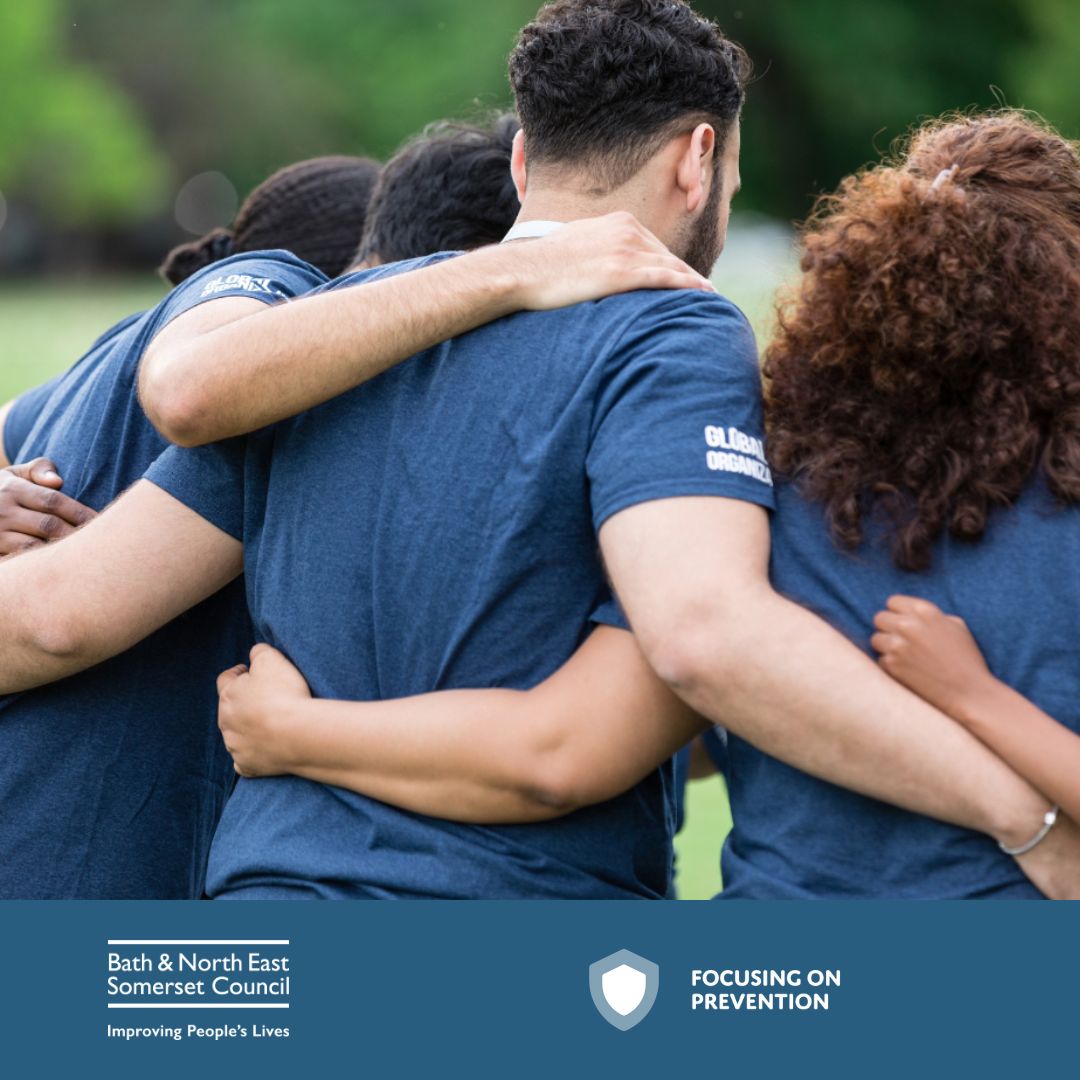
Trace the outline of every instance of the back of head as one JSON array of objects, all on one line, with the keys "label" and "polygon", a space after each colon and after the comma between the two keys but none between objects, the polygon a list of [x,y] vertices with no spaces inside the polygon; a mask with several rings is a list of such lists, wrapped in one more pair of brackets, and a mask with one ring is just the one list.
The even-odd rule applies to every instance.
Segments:
[{"label": "back of head", "polygon": [[544,171],[586,173],[591,189],[602,193],[619,187],[637,173],[666,142],[704,122],[712,124],[721,143],[740,111],[751,64],[741,48],[724,37],[717,26],[679,0],[556,0],[542,8],[533,22],[524,28],[509,61],[510,79],[524,133],[531,176]]},{"label": "back of head", "polygon": [[231,254],[277,248],[285,249],[334,278],[346,268],[365,226],[368,207],[381,169],[372,159],[346,156],[327,156],[302,161],[280,169],[252,191],[239,210],[231,229],[215,229],[200,239],[174,247],[158,271],[172,285],[178,284],[200,269]]},{"label": "back of head", "polygon": [[469,250],[500,241],[515,221],[520,206],[510,167],[513,140],[519,126],[515,117],[505,114],[486,127],[446,122],[435,124],[401,150],[385,166],[372,199],[366,228],[356,261],[389,263],[449,250]]},{"label": "back of head", "polygon": [[771,458],[779,472],[798,479],[807,496],[824,504],[839,542],[857,545],[869,513],[883,514],[898,565],[915,570],[929,565],[933,543],[945,531],[968,541],[982,538],[992,509],[1013,504],[1039,468],[1061,502],[1080,502],[1080,158],[1076,146],[1028,114],[1004,111],[932,122],[915,131],[902,157],[846,180],[836,195],[824,199],[804,231],[803,281],[781,316],[779,332],[766,354]]}]

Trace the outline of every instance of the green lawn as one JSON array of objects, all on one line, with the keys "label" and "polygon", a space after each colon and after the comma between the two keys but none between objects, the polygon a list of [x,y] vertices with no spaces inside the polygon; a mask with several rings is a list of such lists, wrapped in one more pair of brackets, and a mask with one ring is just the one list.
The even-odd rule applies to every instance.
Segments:
[{"label": "green lawn", "polygon": [[[17,285],[4,284],[0,292],[0,403],[70,366],[101,332],[126,315],[155,304],[165,291],[150,274],[141,279],[66,280]],[[746,311],[762,341],[770,325],[773,290],[790,268],[786,233],[773,227],[734,231],[715,278],[718,288]],[[687,803],[687,826],[676,842],[679,859],[678,883],[680,896],[691,899],[712,897],[720,887],[718,851],[731,822],[722,780],[714,778],[691,783]]]},{"label": "green lawn", "polygon": [[84,352],[94,339],[115,322],[137,310],[153,305],[164,295],[164,288],[149,273],[145,278],[126,280],[36,282],[24,285],[5,283],[0,287],[0,399],[7,400],[66,368]]}]

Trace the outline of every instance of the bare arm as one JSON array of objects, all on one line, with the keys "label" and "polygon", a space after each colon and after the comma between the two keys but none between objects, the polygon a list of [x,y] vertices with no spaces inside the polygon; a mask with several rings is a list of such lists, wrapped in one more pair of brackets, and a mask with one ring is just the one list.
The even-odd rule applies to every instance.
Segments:
[{"label": "bare arm", "polygon": [[532,690],[452,690],[381,703],[313,700],[301,673],[280,653],[264,645],[253,650],[251,668],[234,668],[221,677],[220,726],[239,773],[246,776],[292,774],[346,788],[412,811],[464,822],[517,823],[546,820],[623,793],[700,732],[706,724],[657,679],[629,633],[601,626],[560,670]]},{"label": "bare arm", "polygon": [[224,313],[226,304],[254,304],[252,317],[213,326],[199,307],[177,318],[152,341],[140,367],[140,397],[150,420],[168,440],[190,447],[253,431],[332,399],[418,352],[512,312],[528,308],[553,308],[638,288],[712,288],[707,281],[677,259],[627,213],[575,223],[543,239],[495,247],[357,287],[332,291],[267,309],[255,301],[225,300],[205,306]]},{"label": "bare arm", "polygon": [[769,531],[765,510],[736,500],[692,498],[645,503],[613,516],[601,530],[601,545],[613,581],[645,653],[665,681],[699,712],[791,765],[839,785],[933,817],[985,832],[1009,844],[1029,839],[1046,807],[1044,799],[969,733],[892,680],[840,634],[806,610],[776,594],[768,582]]},{"label": "bare arm", "polygon": [[47,683],[76,673],[123,651],[224,586],[242,571],[242,545],[155,486],[142,480],[99,517],[59,545],[50,545],[0,564],[0,693],[11,693]]},{"label": "bare arm", "polygon": [[933,603],[909,597],[891,597],[887,610],[877,616],[872,644],[881,654],[880,664],[891,676],[962,724],[1076,822],[1080,821],[1080,737],[991,674],[971,632],[960,617],[944,615]]}]

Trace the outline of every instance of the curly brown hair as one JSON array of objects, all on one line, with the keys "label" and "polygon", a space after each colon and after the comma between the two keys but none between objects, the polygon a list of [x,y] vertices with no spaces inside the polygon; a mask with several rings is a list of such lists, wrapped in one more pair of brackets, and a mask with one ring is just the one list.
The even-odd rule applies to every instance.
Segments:
[{"label": "curly brown hair", "polygon": [[798,484],[803,496],[823,504],[836,541],[849,549],[861,543],[867,518],[882,519],[897,565],[916,570],[930,566],[933,543],[945,532],[970,542],[983,537],[992,509],[1011,506],[1039,469],[1059,504],[1080,502],[1080,157],[1076,146],[1027,113],[1004,111],[934,120],[915,131],[901,157],[844,180],[837,193],[822,200],[803,229],[802,279],[780,311],[778,333],[765,355],[770,457],[779,474]]}]

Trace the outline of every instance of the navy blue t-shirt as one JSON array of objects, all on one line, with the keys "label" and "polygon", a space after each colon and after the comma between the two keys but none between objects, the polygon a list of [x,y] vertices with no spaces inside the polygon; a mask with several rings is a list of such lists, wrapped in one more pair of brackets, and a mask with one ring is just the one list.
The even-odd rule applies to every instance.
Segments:
[{"label": "navy blue t-shirt", "polygon": [[[250,439],[200,451],[169,450],[147,476],[245,544],[248,597],[258,638],[280,648],[299,666],[318,698],[385,699],[456,687],[532,687],[562,665],[583,641],[591,614],[607,596],[596,532],[609,517],[637,503],[674,496],[717,495],[772,505],[771,484],[754,450],[760,445],[761,415],[754,342],[743,315],[716,295],[684,291],[631,293],[555,312],[517,314],[429,350],[324,406]],[[660,898],[668,891],[673,820],[670,765],[618,798],[549,823],[498,827],[464,825],[413,814],[353,793],[294,777],[238,781],[213,844],[208,879],[210,896]],[[329,287],[339,289],[420,263],[340,278]],[[739,431],[742,450],[719,453]]]},{"label": "navy blue t-shirt", "polygon": [[103,345],[118,335],[133,323],[142,317],[143,313],[139,312],[124,318],[99,336],[84,355],[68,372],[56,376],[45,383],[25,392],[14,402],[4,424],[3,433],[3,444],[5,456],[13,464],[31,459],[20,454],[21,448],[41,412],[45,409],[54,390],[81,364],[96,356]]},{"label": "navy blue t-shirt", "polygon": [[57,384],[63,376],[57,376],[47,382],[24,393],[14,402],[4,422],[3,433],[3,448],[5,456],[10,463],[19,463],[19,451],[29,431]]},{"label": "navy blue t-shirt", "polygon": [[[76,677],[0,700],[0,898],[189,898],[201,895],[208,845],[232,780],[231,765],[216,728],[215,675],[243,658],[252,639],[241,583],[235,583],[128,652]],[[205,301],[226,296],[250,296],[268,303],[299,294],[325,281],[325,276],[284,251],[232,257],[196,274],[148,312],[109,333],[63,377],[37,407],[17,453],[21,461],[44,455],[56,460],[68,494],[99,511],[137,480],[167,445],[150,425],[136,399],[136,375],[140,358],[154,334],[176,316]]]},{"label": "navy blue t-shirt", "polygon": [[[875,534],[854,554],[835,547],[819,506],[807,503],[790,484],[778,484],[773,528],[772,580],[778,591],[813,610],[868,653],[873,618],[893,593],[921,596],[967,621],[994,674],[1074,730],[1080,730],[1080,659],[1073,644],[1080,599],[1080,509],[1055,510],[1043,484],[1036,481],[1013,510],[994,513],[984,540],[974,544],[943,537],[936,546],[930,571],[918,574],[899,571]],[[776,761],[733,735],[729,737],[727,776],[735,826],[721,855],[725,898],[1022,898],[1039,896],[1014,861],[989,837],[913,814],[820,781]]]}]

